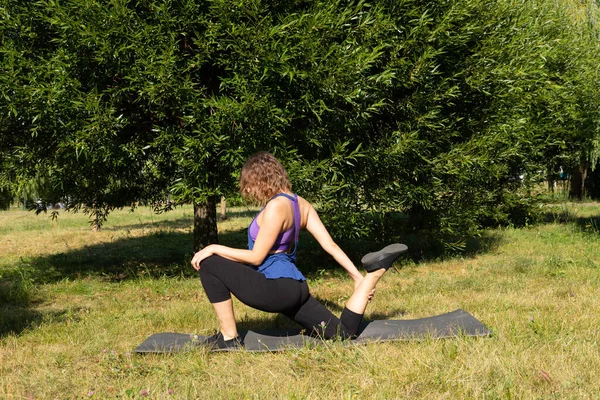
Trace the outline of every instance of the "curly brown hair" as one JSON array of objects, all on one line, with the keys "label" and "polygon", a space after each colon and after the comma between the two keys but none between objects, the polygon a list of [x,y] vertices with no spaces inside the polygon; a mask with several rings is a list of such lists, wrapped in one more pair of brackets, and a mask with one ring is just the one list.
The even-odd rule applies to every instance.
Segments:
[{"label": "curly brown hair", "polygon": [[242,168],[239,183],[240,191],[243,197],[251,199],[263,204],[272,198],[276,194],[284,191],[291,192],[292,187],[287,172],[281,163],[271,154],[267,152],[259,152],[249,157]]}]

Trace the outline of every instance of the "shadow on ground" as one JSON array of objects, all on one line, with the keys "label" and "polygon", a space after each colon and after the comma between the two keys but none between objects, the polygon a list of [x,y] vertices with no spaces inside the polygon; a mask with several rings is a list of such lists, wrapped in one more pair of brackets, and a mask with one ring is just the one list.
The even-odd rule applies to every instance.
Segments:
[{"label": "shadow on ground", "polygon": [[566,210],[558,210],[553,212],[548,212],[543,215],[542,221],[545,223],[568,224],[572,224],[585,233],[597,234],[600,235],[600,214],[595,214],[585,217],[578,216]]},{"label": "shadow on ground", "polygon": [[575,224],[580,228],[582,232],[600,235],[600,216],[594,216],[590,217],[579,217],[574,220]]},{"label": "shadow on ground", "polygon": [[[176,230],[181,229],[185,230],[191,228],[190,222],[192,218],[191,216],[187,217],[183,217],[174,219],[151,221],[152,222],[145,221],[141,221],[138,223],[114,226],[105,225],[101,228],[106,231],[146,230],[151,231],[162,230]],[[227,214],[226,219],[244,218],[251,218],[256,214],[256,210],[249,209],[247,210],[242,210],[228,211]],[[219,221],[223,220],[220,216]]]},{"label": "shadow on ground", "polygon": [[25,302],[18,305],[0,305],[0,339],[9,335],[21,335],[26,331],[47,321],[66,321],[70,313],[67,309],[59,311],[48,311],[40,312],[35,309],[38,302],[34,301],[30,302]]},{"label": "shadow on ground", "polygon": [[26,329],[31,326],[41,323],[44,317],[43,314],[33,309],[35,305],[31,298],[29,283],[21,277],[15,274],[9,274],[8,276],[4,276],[0,282],[0,338],[12,334],[20,334]]},{"label": "shadow on ground", "polygon": [[[257,331],[261,330],[290,329],[298,329],[299,325],[292,320],[280,314],[266,314],[258,318],[252,318],[242,319],[237,322],[237,326],[239,330],[250,330]],[[406,312],[406,310],[397,309],[385,314],[381,313],[373,313],[365,315],[364,322],[368,322],[378,320],[386,320],[393,319],[397,320],[402,319]],[[332,303],[320,298],[316,298],[321,302],[336,316],[339,317],[342,311],[342,307],[332,305]]]},{"label": "shadow on ground", "polygon": [[29,304],[22,306],[6,306],[4,305],[0,306],[0,338],[13,334],[14,335],[20,335],[22,332],[31,327],[40,324],[44,319],[44,315],[41,313],[29,308]]},{"label": "shadow on ground", "polygon": [[[10,334],[19,334],[30,327],[42,322],[46,316],[36,311],[28,289],[37,285],[81,278],[90,276],[99,277],[108,281],[120,281],[142,277],[185,276],[196,277],[196,272],[190,265],[192,254],[192,234],[172,229],[181,221],[170,221],[165,231],[153,231],[142,237],[121,238],[112,242],[92,245],[57,254],[21,259],[12,269],[11,275],[4,274],[0,280],[0,337]],[[308,233],[303,232],[298,253],[298,267],[309,280],[317,280],[331,273],[346,276],[344,271],[319,245]],[[399,263],[419,263],[434,258],[438,259],[446,254],[441,246],[425,237],[414,235],[396,239],[409,245],[409,254],[400,258]],[[388,244],[361,240],[339,240],[339,244],[358,267],[363,255],[371,251],[375,251]],[[473,255],[490,250],[498,244],[498,236],[489,234],[469,241],[464,254]],[[247,244],[246,229],[219,234],[221,244],[244,249]],[[325,304],[338,316],[342,310],[337,304],[323,299]],[[382,319],[391,317],[386,315],[376,315],[369,318]],[[275,325],[283,323],[278,317],[274,317]],[[394,316],[403,315],[403,310],[396,310]],[[274,323],[266,320],[267,325]]]},{"label": "shadow on ground", "polygon": [[[190,233],[169,230],[152,232],[142,237],[122,238],[108,243],[96,244],[56,254],[30,258],[22,258],[13,268],[16,275],[26,276],[34,284],[51,283],[66,279],[76,279],[87,276],[101,277],[109,281],[119,281],[142,277],[185,276],[196,276],[196,271],[189,265],[192,257],[192,237]],[[298,267],[308,279],[318,279],[325,274],[343,272],[342,268],[333,260],[307,232],[302,232],[298,254]],[[398,259],[400,265],[410,262],[415,264],[452,255],[447,253],[442,246],[425,237],[414,235],[397,240],[409,245],[409,254]],[[379,243],[362,240],[339,240],[339,244],[358,267],[364,254],[378,250],[389,243]],[[470,256],[489,251],[499,244],[499,236],[492,233],[468,240],[462,256]],[[246,229],[219,234],[220,244],[238,248],[245,248],[247,244]]]}]

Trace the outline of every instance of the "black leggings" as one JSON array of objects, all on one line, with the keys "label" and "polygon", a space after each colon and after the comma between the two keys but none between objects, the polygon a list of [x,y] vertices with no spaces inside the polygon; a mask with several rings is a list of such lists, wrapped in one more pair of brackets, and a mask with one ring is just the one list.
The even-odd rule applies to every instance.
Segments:
[{"label": "black leggings", "polygon": [[351,338],[356,336],[363,314],[357,314],[344,307],[340,319],[334,315],[310,294],[306,281],[299,281],[288,278],[268,279],[261,273],[249,266],[226,259],[219,256],[212,256],[202,261],[199,272],[202,284],[211,303],[219,303],[230,299],[232,293],[243,303],[258,310],[274,313],[280,313],[300,324],[309,334],[323,337],[327,339],[335,337]]}]

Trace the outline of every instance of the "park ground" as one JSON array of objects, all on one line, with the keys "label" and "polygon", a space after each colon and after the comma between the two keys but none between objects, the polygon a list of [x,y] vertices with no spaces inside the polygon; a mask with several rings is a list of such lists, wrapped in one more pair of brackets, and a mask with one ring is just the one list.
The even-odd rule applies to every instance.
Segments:
[{"label": "park ground", "polygon": [[[394,398],[463,399],[599,399],[600,339],[600,203],[561,203],[548,206],[549,222],[523,228],[501,227],[484,231],[471,250],[452,256],[431,255],[416,250],[385,275],[366,314],[367,319],[413,319],[464,308],[495,332],[492,337],[378,343],[348,347],[334,341],[316,347],[273,353],[209,353],[202,349],[171,355],[136,355],[132,350],[151,333],[170,331],[211,334],[217,326],[210,305],[191,266],[191,207],[157,215],[145,208],[113,212],[101,232],[92,233],[86,215],[60,213],[58,219],[14,209],[0,213],[0,399],[145,399],[390,399]],[[338,314],[352,290],[351,281],[306,237],[299,252],[314,294]],[[239,208],[229,210],[229,218],[218,223],[222,244],[245,246],[245,228],[250,221],[253,209]],[[235,302],[240,329],[293,326],[287,320],[253,310]],[[372,249],[375,244],[345,243],[341,244],[358,264],[361,254]],[[412,238],[411,250],[419,248],[418,239]]]}]

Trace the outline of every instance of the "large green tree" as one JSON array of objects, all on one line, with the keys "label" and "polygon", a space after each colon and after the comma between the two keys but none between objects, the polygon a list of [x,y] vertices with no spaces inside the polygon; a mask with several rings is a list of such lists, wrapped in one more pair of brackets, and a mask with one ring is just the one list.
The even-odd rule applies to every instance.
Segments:
[{"label": "large green tree", "polygon": [[245,157],[257,150],[271,150],[287,165],[296,190],[317,203],[327,223],[337,234],[354,237],[387,231],[395,213],[406,213],[413,229],[424,230],[453,245],[486,223],[526,222],[530,199],[520,194],[542,172],[577,158],[597,133],[597,57],[597,25],[590,22],[597,13],[597,4],[590,2],[584,7],[571,2],[489,0],[348,2],[311,0],[274,1],[186,0],[2,0],[0,11],[0,157],[2,186],[18,193],[33,182],[44,198],[68,198],[71,207],[87,207],[98,225],[111,209],[144,200],[166,209],[174,203],[195,203],[195,248],[216,241],[216,197],[235,190],[236,175]]}]

